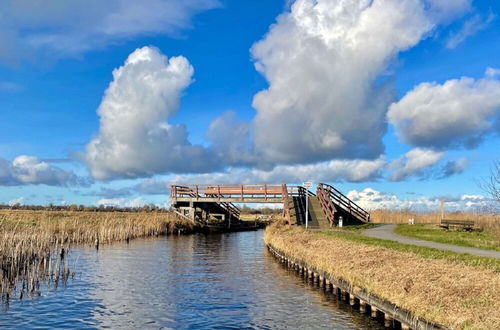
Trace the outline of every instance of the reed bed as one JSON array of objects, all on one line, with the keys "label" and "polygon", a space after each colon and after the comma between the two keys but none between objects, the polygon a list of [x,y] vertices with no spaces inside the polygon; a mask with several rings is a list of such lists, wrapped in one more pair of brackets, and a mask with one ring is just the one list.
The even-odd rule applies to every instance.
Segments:
[{"label": "reed bed", "polygon": [[73,244],[91,244],[97,248],[102,244],[142,237],[190,231],[194,228],[194,223],[170,213],[145,212],[141,213],[48,211],[8,210],[0,210],[0,268],[2,272],[0,280],[0,297],[2,301],[6,302],[14,295],[21,298],[28,295],[40,294],[40,283],[45,282],[56,285],[62,280],[64,281],[72,275],[66,261],[68,252]]},{"label": "reed bed", "polygon": [[500,273],[490,268],[470,266],[445,259],[430,259],[411,252],[405,252],[370,244],[357,243],[319,232],[312,232],[299,228],[275,225],[268,226],[265,233],[265,242],[288,255],[303,261],[334,276],[345,280],[355,287],[363,288],[369,292],[412,312],[417,316],[456,329],[500,329]]},{"label": "reed bed", "polygon": [[[441,220],[441,214],[438,212],[417,212],[410,210],[394,210],[378,209],[370,212],[372,223],[406,223],[407,225],[409,219],[413,218],[415,223],[426,224],[438,224]],[[491,232],[500,235],[500,214],[496,213],[484,213],[462,212],[454,212],[450,213],[445,213],[444,218],[454,220],[471,220],[475,222],[475,227],[480,230]]]}]

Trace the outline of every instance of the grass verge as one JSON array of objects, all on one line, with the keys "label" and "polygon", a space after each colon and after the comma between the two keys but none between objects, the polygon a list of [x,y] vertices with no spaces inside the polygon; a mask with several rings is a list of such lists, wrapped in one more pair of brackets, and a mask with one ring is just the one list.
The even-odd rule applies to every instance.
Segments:
[{"label": "grass verge", "polygon": [[[417,224],[439,224],[441,219],[441,214],[438,212],[417,212],[410,210],[395,210],[377,209],[370,212],[372,222],[377,223],[395,223],[408,224],[408,220],[412,217]],[[445,219],[456,220],[469,220],[474,221],[476,227],[482,231],[489,232],[495,235],[500,235],[500,215],[497,211],[493,210],[490,212],[481,213],[459,212],[446,213],[444,217]]]},{"label": "grass verge", "polygon": [[[364,237],[355,233],[323,232],[312,232],[297,228],[291,228],[272,225],[267,228],[265,234],[265,242],[293,257],[303,260],[315,267],[347,281],[397,305],[412,312],[417,316],[456,329],[500,329],[500,276],[498,264],[486,262],[485,258],[463,255],[426,248],[414,247],[387,241]],[[472,261],[479,258],[482,261]]]},{"label": "grass verge", "polygon": [[394,241],[379,239],[356,234],[331,231],[323,231],[317,233],[320,235],[332,236],[338,239],[344,240],[356,243],[360,243],[382,247],[402,252],[408,252],[416,254],[423,258],[430,259],[445,259],[448,261],[474,267],[482,267],[490,269],[496,272],[500,273],[500,260],[498,259],[453,252],[427,247],[405,244]]},{"label": "grass verge", "polygon": [[412,225],[407,225],[399,224],[396,228],[395,232],[400,235],[418,239],[442,243],[462,246],[500,251],[500,236],[487,232],[474,231],[470,232],[449,230],[444,230],[435,225],[424,225],[420,224]]}]

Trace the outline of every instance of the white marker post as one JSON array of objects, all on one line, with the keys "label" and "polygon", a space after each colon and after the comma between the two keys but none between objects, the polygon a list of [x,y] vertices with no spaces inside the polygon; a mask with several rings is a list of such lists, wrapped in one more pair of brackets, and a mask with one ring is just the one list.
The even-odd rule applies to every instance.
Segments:
[{"label": "white marker post", "polygon": [[[306,213],[305,215],[306,229],[308,228],[308,195],[306,191]],[[305,182],[304,181],[303,186],[307,191],[311,186],[312,188],[312,182]]]}]

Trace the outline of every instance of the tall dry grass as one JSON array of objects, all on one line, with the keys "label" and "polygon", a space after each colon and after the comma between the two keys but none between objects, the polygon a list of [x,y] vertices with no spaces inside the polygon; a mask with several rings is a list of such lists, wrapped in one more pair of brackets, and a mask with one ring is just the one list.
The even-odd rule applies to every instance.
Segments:
[{"label": "tall dry grass", "polygon": [[13,294],[22,297],[27,294],[33,295],[39,293],[40,283],[45,281],[57,285],[59,281],[67,279],[71,274],[66,259],[67,254],[72,244],[91,244],[97,247],[102,244],[142,237],[192,230],[194,226],[192,222],[178,217],[170,213],[78,212],[60,211],[0,210],[0,296],[3,301],[8,301]]},{"label": "tall dry grass", "polygon": [[432,259],[424,258],[415,253],[399,251],[384,247],[354,242],[315,232],[308,231],[295,227],[279,226],[275,224],[266,228],[265,237],[266,243],[294,258],[305,261],[311,266],[324,271],[335,277],[348,281],[352,286],[361,288],[412,312],[417,316],[456,329],[500,329],[500,274],[494,270],[483,267],[475,267],[442,259]]},{"label": "tall dry grass", "polygon": [[[438,212],[417,212],[410,210],[394,210],[378,209],[370,212],[372,222],[377,223],[408,223],[408,219],[413,218],[416,223],[436,224],[441,222],[441,214]],[[500,235],[500,214],[490,213],[456,212],[443,214],[445,219],[460,220],[471,220],[475,222],[475,227],[480,230],[491,232]]]}]

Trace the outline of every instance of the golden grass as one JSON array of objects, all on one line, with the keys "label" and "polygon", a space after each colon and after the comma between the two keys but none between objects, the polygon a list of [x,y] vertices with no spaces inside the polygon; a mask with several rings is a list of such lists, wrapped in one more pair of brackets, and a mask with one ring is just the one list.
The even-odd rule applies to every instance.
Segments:
[{"label": "golden grass", "polygon": [[162,213],[88,212],[54,211],[4,210],[0,210],[0,268],[2,272],[0,279],[0,295],[3,300],[8,300],[12,292],[19,293],[21,297],[25,294],[36,294],[40,287],[40,281],[49,280],[54,280],[56,285],[59,279],[66,279],[70,274],[65,258],[71,244],[92,244],[97,246],[104,243],[141,237],[165,234],[193,228],[194,223],[180,218],[170,213]]},{"label": "golden grass", "polygon": [[354,286],[360,287],[407,310],[412,311],[415,315],[455,329],[500,329],[500,274],[491,269],[469,266],[444,259],[427,259],[410,252],[403,252],[379,246],[352,242],[327,235],[306,231],[300,228],[272,225],[267,228],[265,234],[265,242],[291,256],[305,261],[309,264],[338,278],[345,279]]},{"label": "golden grass", "polygon": [[[439,223],[441,219],[441,214],[438,212],[416,212],[409,210],[403,210],[399,211],[382,209],[378,209],[370,212],[370,218],[373,223],[408,223],[408,219],[413,218],[415,219],[415,223],[423,223],[427,224],[434,223]],[[500,235],[500,214],[489,213],[455,212],[450,213],[445,213],[444,218],[446,219],[463,220],[473,220],[478,229],[494,233]]]}]

